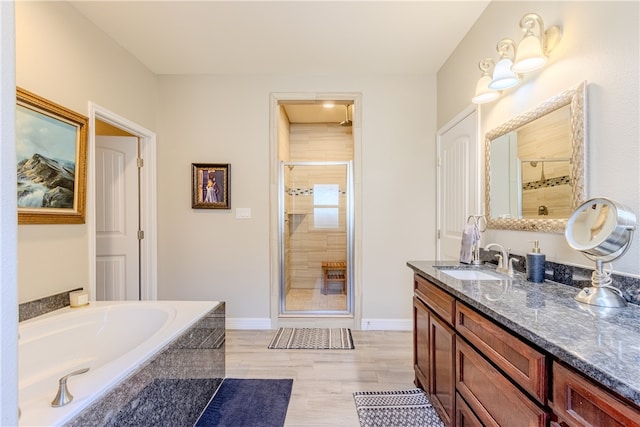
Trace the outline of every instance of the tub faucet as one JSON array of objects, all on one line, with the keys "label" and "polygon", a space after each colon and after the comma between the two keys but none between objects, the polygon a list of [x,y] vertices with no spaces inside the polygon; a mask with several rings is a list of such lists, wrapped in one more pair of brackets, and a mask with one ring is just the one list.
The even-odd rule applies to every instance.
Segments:
[{"label": "tub faucet", "polygon": [[514,276],[513,263],[516,260],[513,258],[510,259],[510,249],[505,250],[505,248],[501,245],[496,243],[492,243],[485,246],[485,250],[488,250],[492,247],[496,247],[500,249],[501,254],[495,256],[498,258],[498,265],[496,269],[497,272],[504,273],[510,276]]},{"label": "tub faucet", "polygon": [[67,387],[67,379],[71,376],[82,374],[87,372],[91,368],[86,368],[74,371],[60,378],[59,383],[59,387],[56,395],[54,399],[51,403],[51,407],[61,407],[66,405],[73,400],[73,395],[69,391]]}]

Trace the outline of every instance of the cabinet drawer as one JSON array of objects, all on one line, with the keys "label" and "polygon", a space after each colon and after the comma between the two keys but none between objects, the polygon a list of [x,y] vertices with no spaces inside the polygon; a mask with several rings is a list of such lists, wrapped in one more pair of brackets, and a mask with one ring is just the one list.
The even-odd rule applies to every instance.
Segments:
[{"label": "cabinet drawer", "polygon": [[563,421],[572,426],[579,426],[636,427],[640,426],[640,410],[624,402],[601,387],[573,371],[555,362],[553,362],[553,400],[550,404],[554,411]]},{"label": "cabinet drawer", "polygon": [[547,413],[539,407],[470,346],[457,336],[456,347],[456,385],[457,391],[464,399],[480,421],[487,426],[497,426],[514,427],[523,426],[532,427],[536,426],[545,427],[549,417]]},{"label": "cabinet drawer", "polygon": [[457,392],[456,395],[456,427],[484,427],[480,421],[466,403]]},{"label": "cabinet drawer", "polygon": [[544,354],[537,351],[487,318],[458,301],[456,305],[456,330],[470,342],[518,384],[526,390],[544,406],[547,402],[547,360]]},{"label": "cabinet drawer", "polygon": [[414,277],[414,290],[416,295],[434,312],[451,325],[454,325],[455,307],[455,298],[443,290],[416,274]]}]

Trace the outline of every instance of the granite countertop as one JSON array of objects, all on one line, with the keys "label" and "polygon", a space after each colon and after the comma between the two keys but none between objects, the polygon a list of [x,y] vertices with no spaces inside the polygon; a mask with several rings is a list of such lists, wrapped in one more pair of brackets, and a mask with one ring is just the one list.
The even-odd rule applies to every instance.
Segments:
[{"label": "granite countertop", "polygon": [[[495,269],[488,266],[471,266],[449,261],[411,261],[406,264],[420,275],[431,281],[470,306],[475,308],[516,334],[535,344],[560,360],[640,406],[640,306],[631,304],[623,308],[606,308],[579,303],[573,299],[580,289],[548,281],[540,284],[528,282],[523,274],[517,272],[513,278],[495,273]],[[444,273],[445,269],[479,269],[496,275],[496,281],[458,280]]]}]

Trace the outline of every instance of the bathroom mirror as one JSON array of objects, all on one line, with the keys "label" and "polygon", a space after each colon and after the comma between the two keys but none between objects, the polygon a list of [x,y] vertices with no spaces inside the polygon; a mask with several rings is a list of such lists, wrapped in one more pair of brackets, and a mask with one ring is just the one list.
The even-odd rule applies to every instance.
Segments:
[{"label": "bathroom mirror", "polygon": [[548,100],[537,108],[514,118],[487,133],[485,137],[485,191],[487,223],[489,228],[563,233],[571,213],[584,201],[585,189],[585,149],[586,81]]},{"label": "bathroom mirror", "polygon": [[580,251],[590,259],[596,261],[596,268],[592,275],[592,287],[582,289],[575,298],[577,301],[593,305],[608,307],[622,307],[627,304],[620,290],[611,286],[612,280],[609,272],[604,270],[604,263],[613,261],[624,254],[630,246],[636,223],[636,217],[630,210],[616,202],[605,198],[595,198],[585,202],[577,208],[568,220],[565,235],[568,244],[574,249]]}]

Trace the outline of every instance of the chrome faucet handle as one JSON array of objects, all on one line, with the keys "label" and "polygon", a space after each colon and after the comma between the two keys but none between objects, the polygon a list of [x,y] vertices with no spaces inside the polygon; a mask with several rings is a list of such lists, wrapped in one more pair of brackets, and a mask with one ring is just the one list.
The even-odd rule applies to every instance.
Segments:
[{"label": "chrome faucet handle", "polygon": [[498,259],[497,269],[500,270],[500,269],[504,269],[503,262],[503,258],[501,254],[496,254],[495,257],[496,258]]},{"label": "chrome faucet handle", "polygon": [[516,260],[516,258],[509,258],[508,263],[507,273],[509,276],[513,276],[514,274],[514,263]]},{"label": "chrome faucet handle", "polygon": [[495,256],[498,258],[498,264],[497,271],[507,270],[506,269],[506,265],[508,258],[508,254],[502,245],[496,243],[492,243],[485,246],[485,250],[489,250],[490,248],[495,247],[499,248],[500,252],[501,253]]},{"label": "chrome faucet handle", "polygon": [[74,371],[60,378],[59,383],[59,387],[56,395],[51,404],[52,407],[61,407],[66,405],[73,400],[73,395],[69,391],[67,387],[67,379],[71,376],[82,374],[87,372],[91,368],[85,368],[78,370]]}]

